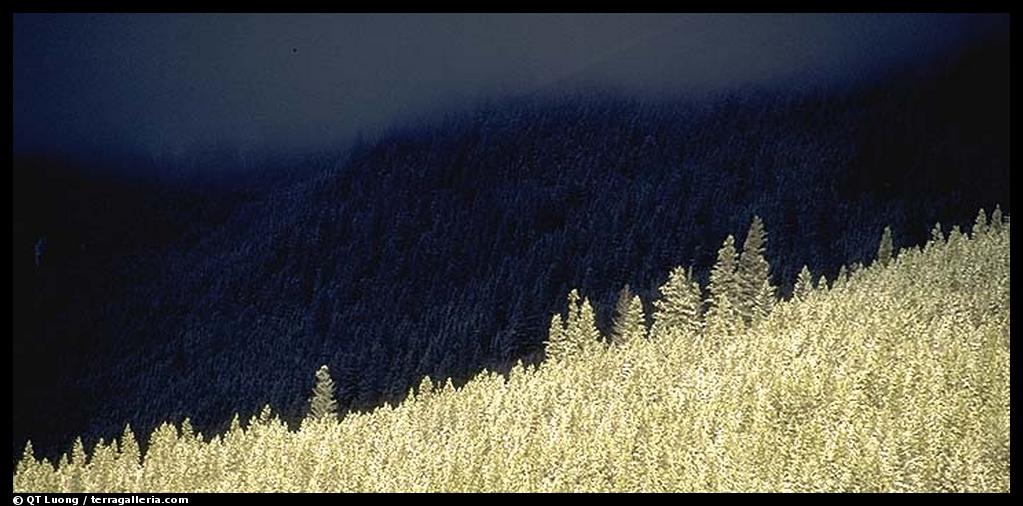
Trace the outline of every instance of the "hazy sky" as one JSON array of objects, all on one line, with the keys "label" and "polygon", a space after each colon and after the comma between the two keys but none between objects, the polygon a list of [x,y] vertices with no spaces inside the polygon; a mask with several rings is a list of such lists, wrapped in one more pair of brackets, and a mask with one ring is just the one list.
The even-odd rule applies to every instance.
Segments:
[{"label": "hazy sky", "polygon": [[1008,16],[944,15],[795,15],[685,14],[593,15],[525,14],[329,15],[233,14],[47,15],[25,14],[14,17],[14,142],[16,151],[94,148],[170,152],[209,143],[310,147],[345,143],[358,129],[369,133],[412,114],[486,97],[550,90],[580,82],[646,91],[706,91],[757,83],[794,85],[851,80],[872,71],[936,54],[981,30],[1007,27]]}]

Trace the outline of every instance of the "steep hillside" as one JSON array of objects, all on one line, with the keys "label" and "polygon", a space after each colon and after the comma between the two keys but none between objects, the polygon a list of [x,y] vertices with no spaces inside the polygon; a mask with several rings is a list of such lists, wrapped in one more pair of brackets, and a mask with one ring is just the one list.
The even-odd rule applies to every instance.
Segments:
[{"label": "steep hillside", "polygon": [[[486,371],[462,387],[434,389],[427,379],[399,405],[337,419],[306,420],[299,431],[291,431],[268,407],[242,427],[237,418],[227,435],[208,438],[194,432],[190,423],[161,425],[151,436],[141,467],[136,439],[127,431],[119,443],[88,449],[79,440],[57,470],[27,449],[15,476],[16,491],[600,491],[932,491],[1009,492],[1010,226],[993,220],[991,229],[975,227],[970,238],[956,230],[919,248],[902,249],[886,268],[878,261],[829,287],[808,288],[747,329],[693,331],[678,325],[654,326],[650,333],[611,347],[583,338],[581,349],[535,368],[515,366],[506,377]],[[589,325],[570,339],[594,332],[592,321],[574,320],[571,304],[567,319]],[[684,323],[703,323],[702,316]]]},{"label": "steep hillside", "polygon": [[[38,234],[26,225],[14,270],[34,273],[16,286],[16,299],[34,300],[41,291],[57,295],[62,304],[41,304],[15,332],[15,409],[14,452],[31,436],[41,455],[53,455],[80,433],[90,442],[118,434],[127,422],[145,432],[161,421],[189,417],[205,433],[225,429],[232,413],[252,414],[269,402],[294,424],[302,417],[310,370],[325,362],[336,373],[344,409],[366,409],[400,397],[425,374],[461,383],[484,367],[504,370],[517,360],[539,361],[549,318],[570,288],[578,287],[593,299],[600,327],[607,327],[615,295],[626,282],[647,301],[672,265],[693,265],[696,277],[704,282],[723,238],[745,228],[754,212],[765,220],[774,281],[786,291],[803,265],[832,279],[841,265],[871,261],[884,224],[891,224],[897,247],[922,244],[932,223],[968,225],[978,207],[1009,209],[1007,84],[998,79],[1005,48],[964,55],[957,66],[870,89],[843,92],[735,93],[707,100],[633,98],[608,93],[523,98],[492,103],[470,112],[395,131],[336,156],[269,162],[262,169],[276,173],[242,191],[160,199],[165,220],[132,222],[143,232],[166,223],[181,225],[158,242],[125,249],[115,262],[86,264],[87,282],[32,265],[31,247]],[[110,204],[129,213],[146,206],[115,206],[135,188],[101,195],[92,207]],[[105,232],[117,238],[118,221],[110,219]]]}]

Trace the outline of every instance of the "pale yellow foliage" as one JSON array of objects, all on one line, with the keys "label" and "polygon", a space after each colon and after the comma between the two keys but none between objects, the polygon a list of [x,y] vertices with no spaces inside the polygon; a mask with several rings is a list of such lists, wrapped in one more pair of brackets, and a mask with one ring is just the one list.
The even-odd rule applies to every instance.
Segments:
[{"label": "pale yellow foliage", "polygon": [[449,386],[367,414],[350,413],[342,420],[308,420],[295,433],[268,411],[212,440],[166,424],[154,431],[142,464],[121,457],[115,444],[99,446],[85,463],[79,443],[58,470],[27,450],[13,477],[16,491],[599,491],[1009,491],[1009,236],[1007,223],[999,229],[900,252],[887,267],[873,264],[832,290],[813,290],[812,296],[779,303],[768,316],[748,330],[730,328],[694,349],[679,349],[684,340],[638,339],[622,347],[597,347],[534,370],[518,365],[507,378],[486,371],[458,391]]}]

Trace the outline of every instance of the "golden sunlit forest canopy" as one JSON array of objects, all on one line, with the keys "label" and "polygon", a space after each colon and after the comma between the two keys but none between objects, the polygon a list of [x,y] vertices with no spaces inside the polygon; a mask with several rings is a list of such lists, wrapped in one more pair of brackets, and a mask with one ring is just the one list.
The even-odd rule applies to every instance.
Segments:
[{"label": "golden sunlit forest canopy", "polygon": [[80,439],[55,462],[35,458],[29,442],[13,476],[15,491],[916,491],[1009,491],[1009,370],[1010,226],[998,209],[989,217],[982,209],[971,230],[934,228],[932,239],[922,247],[892,248],[892,231],[885,229],[870,265],[844,268],[833,280],[802,269],[791,296],[778,298],[763,251],[771,236],[756,217],[744,237],[724,239],[707,287],[701,287],[683,266],[667,272],[649,316],[641,299],[627,288],[621,291],[610,333],[598,331],[587,295],[572,289],[563,311],[552,316],[546,340],[546,360],[537,366],[518,365],[504,375],[486,370],[459,388],[425,378],[399,402],[366,413],[338,412],[329,367],[316,370],[307,419],[294,431],[269,406],[248,422],[235,417],[228,432],[211,436],[195,432],[189,421],[165,423],[139,441],[127,426],[122,437],[86,448]]}]

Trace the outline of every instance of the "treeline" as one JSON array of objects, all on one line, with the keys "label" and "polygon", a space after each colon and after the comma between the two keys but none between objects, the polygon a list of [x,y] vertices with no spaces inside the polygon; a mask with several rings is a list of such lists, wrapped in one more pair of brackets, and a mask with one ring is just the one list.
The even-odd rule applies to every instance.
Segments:
[{"label": "treeline", "polygon": [[14,475],[15,492],[196,491],[1009,491],[1009,223],[996,214],[990,222],[982,210],[968,236],[956,227],[946,236],[938,226],[923,248],[892,249],[888,231],[878,247],[878,260],[829,281],[803,275],[792,299],[775,299],[766,280],[771,267],[758,255],[764,232],[755,219],[737,259],[731,236],[720,249],[707,301],[684,268],[675,268],[659,292],[649,330],[636,296],[623,289],[610,336],[598,331],[589,302],[573,289],[566,314],[554,314],[546,343],[548,360],[538,368],[520,363],[505,374],[485,371],[461,387],[425,378],[398,403],[336,419],[335,387],[327,366],[320,367],[304,423],[295,432],[267,406],[244,425],[236,414],[226,434],[206,437],[186,419],[180,426],[163,423],[151,434],[144,452],[128,426],[119,440],[101,441],[88,452],[81,439],[55,463],[36,457],[28,443]]}]

